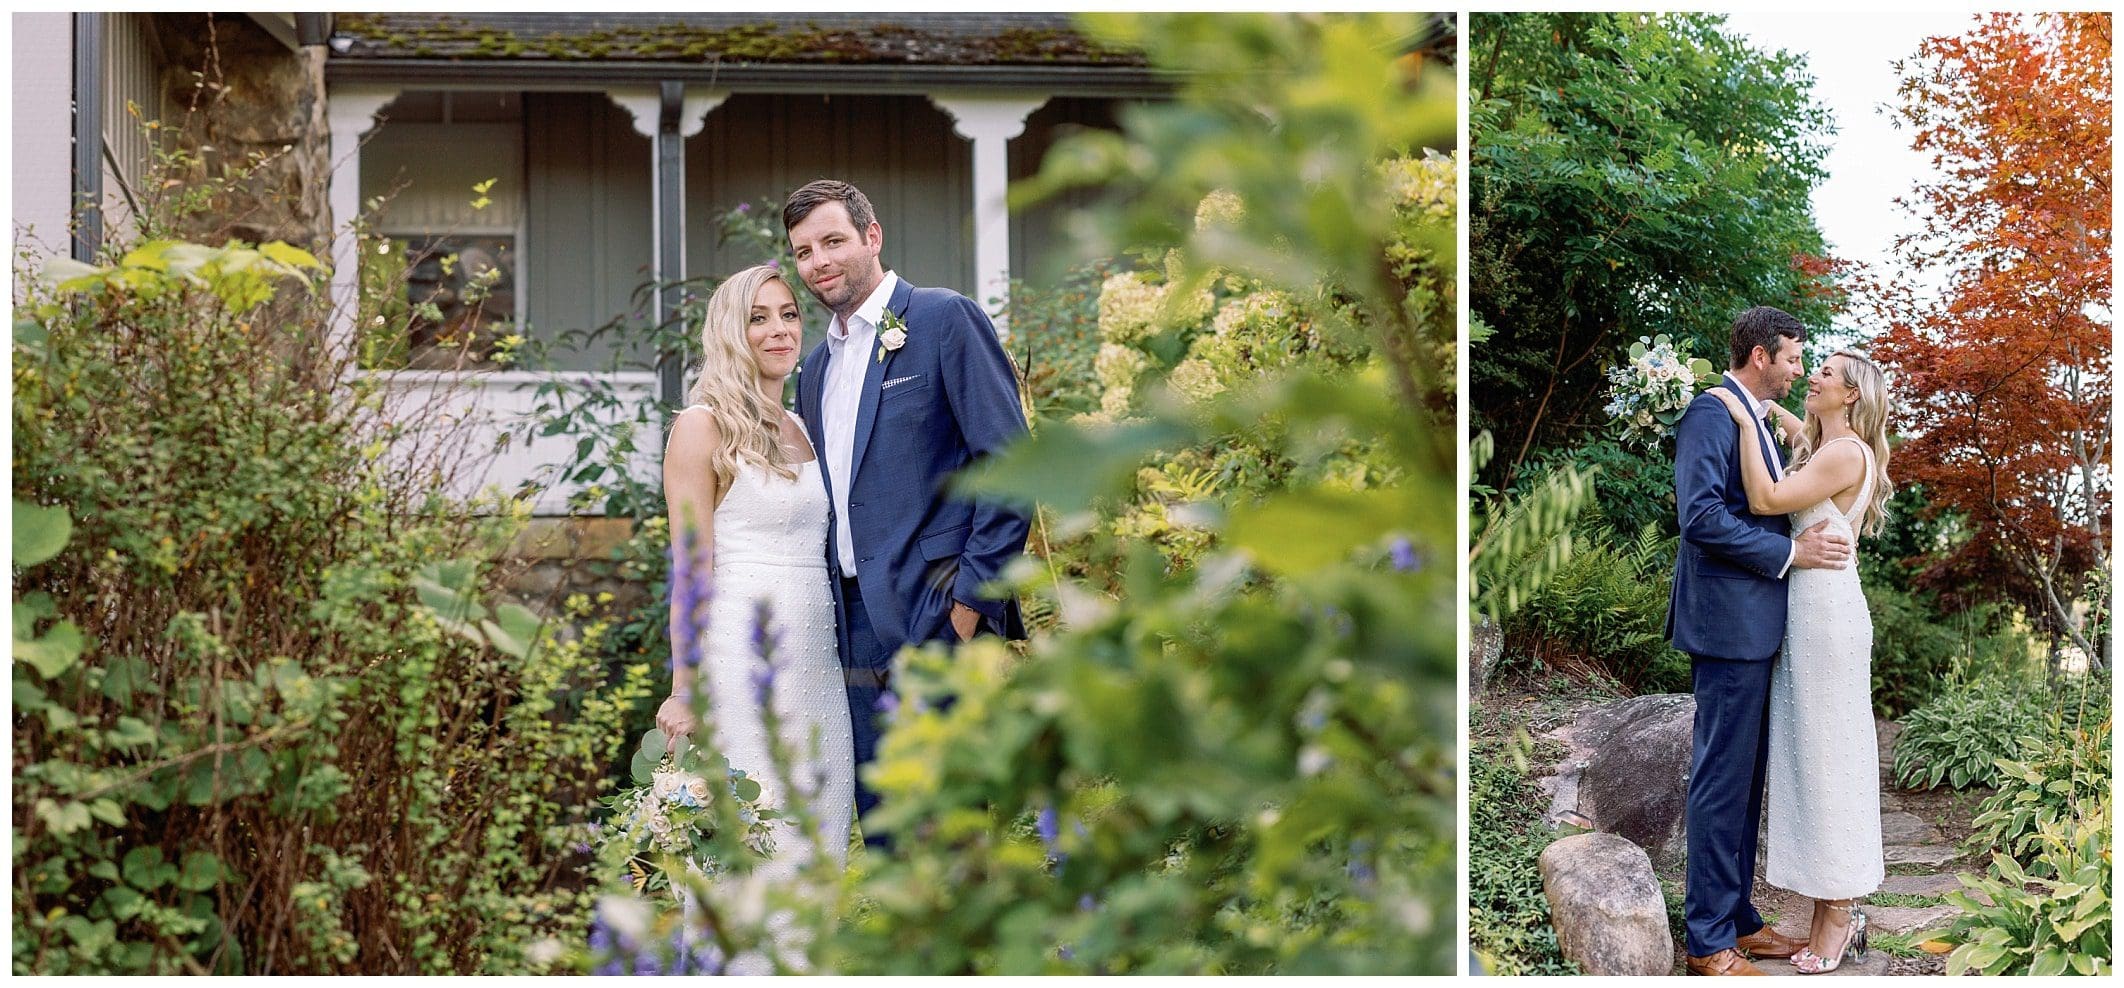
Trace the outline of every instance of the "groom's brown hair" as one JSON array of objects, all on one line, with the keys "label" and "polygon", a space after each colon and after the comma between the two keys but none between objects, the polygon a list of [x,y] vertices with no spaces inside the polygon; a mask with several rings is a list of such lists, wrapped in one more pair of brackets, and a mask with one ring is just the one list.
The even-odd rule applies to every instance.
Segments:
[{"label": "groom's brown hair", "polygon": [[1804,326],[1797,318],[1782,310],[1771,306],[1756,306],[1743,311],[1734,321],[1731,328],[1729,370],[1745,367],[1753,350],[1760,345],[1768,355],[1774,357],[1780,346],[1779,337],[1792,339],[1796,344],[1804,338]]},{"label": "groom's brown hair", "polygon": [[829,202],[839,202],[843,205],[855,230],[860,236],[875,220],[874,209],[864,193],[850,183],[827,179],[821,179],[810,182],[790,194],[782,211],[785,233],[803,220],[819,206]]}]

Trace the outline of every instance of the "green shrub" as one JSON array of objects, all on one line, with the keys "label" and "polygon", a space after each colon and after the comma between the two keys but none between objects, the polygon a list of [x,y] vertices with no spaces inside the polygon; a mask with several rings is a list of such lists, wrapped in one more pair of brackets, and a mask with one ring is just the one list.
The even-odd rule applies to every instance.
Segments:
[{"label": "green shrub", "polygon": [[438,560],[497,556],[519,521],[508,509],[483,520],[434,494],[458,453],[451,434],[387,420],[379,384],[348,374],[351,355],[332,348],[314,260],[284,245],[206,247],[161,238],[171,217],[149,210],[138,240],[112,245],[101,268],[56,261],[56,279],[19,278],[13,358],[13,493],[23,531],[47,536],[16,562],[13,956],[16,973],[470,973],[521,970],[531,940],[578,924],[586,905],[568,883],[572,854],[567,837],[621,733],[615,709],[642,683],[605,684],[582,654],[521,608],[472,609],[464,595],[487,596],[503,574]]},{"label": "green shrub", "polygon": [[1538,866],[1539,854],[1557,835],[1549,831],[1541,818],[1541,794],[1494,746],[1477,746],[1469,754],[1468,907],[1470,941],[1491,975],[1573,975],[1581,973],[1576,964],[1563,958],[1557,943]]},{"label": "green shrub", "polygon": [[2001,775],[1998,761],[2011,758],[2019,749],[2020,737],[2040,731],[2047,697],[2041,689],[2018,681],[1987,678],[1946,685],[1940,693],[1903,719],[1904,730],[1896,741],[1892,770],[1893,777],[1906,788],[1929,789],[1944,783],[1955,789],[2000,785]]},{"label": "green shrub", "polygon": [[1541,666],[1576,672],[1595,671],[1622,682],[1638,693],[1685,692],[1690,689],[1688,658],[1668,645],[1664,628],[1676,541],[1647,526],[1633,539],[1621,537],[1597,521],[1585,525],[1574,539],[1577,549],[1541,590],[1504,622],[1507,653],[1522,656]]},{"label": "green shrub", "polygon": [[1583,472],[1597,471],[1600,479],[1595,488],[1598,513],[1617,531],[1632,532],[1650,528],[1669,538],[1678,535],[1671,436],[1653,445],[1649,450],[1632,448],[1612,438],[1603,437],[1575,446],[1539,451],[1526,469],[1526,477],[1514,486],[1530,486],[1557,469],[1568,466]]},{"label": "green shrub", "polygon": [[2107,668],[2079,675],[2062,674],[2054,681],[2050,694],[2050,710],[2061,730],[2096,730],[2099,724],[2104,731],[2112,713],[2112,673]]},{"label": "green shrub", "polygon": [[1072,269],[1051,289],[1013,280],[1009,300],[1009,336],[1007,347],[1015,361],[1026,397],[1028,417],[1036,422],[1061,419],[1098,409],[1102,392],[1093,362],[1099,347],[1098,304],[1101,286],[1113,272],[1110,263],[1096,263]]},{"label": "green shrub", "polygon": [[1940,618],[1928,599],[1878,583],[1866,583],[1864,591],[1874,631],[1871,669],[1874,709],[1879,715],[1892,718],[1904,715],[1935,695],[1947,679],[1964,641],[1960,628]]},{"label": "green shrub", "polygon": [[1997,759],[2000,789],[1979,807],[1967,848],[1981,852],[2002,851],[2023,865],[2032,875],[2051,876],[2041,855],[2040,834],[2055,833],[2060,825],[2089,806],[2110,805],[2110,729],[2106,719],[2087,729],[2065,727],[2045,737],[2022,736],[2017,759]]},{"label": "green shrub", "polygon": [[1966,890],[1949,893],[1948,901],[1963,911],[1947,935],[1961,943],[1947,957],[1947,973],[1952,976],[1970,970],[1989,975],[2109,975],[2112,970],[2112,910],[2109,895],[2113,874],[2110,850],[2111,809],[2106,800],[2084,805],[2080,814],[2043,823],[2032,836],[2033,867],[2025,870],[2010,855],[1994,853],[1986,876],[1959,875]]},{"label": "green shrub", "polygon": [[[1894,572],[1884,561],[1878,561],[1865,577],[1865,593],[1874,630],[1872,660],[1873,702],[1878,715],[1896,719],[1923,704],[1949,683],[1985,679],[2018,679],[2036,674],[2042,668],[2032,653],[2030,636],[2015,620],[2014,612],[2001,604],[1980,604],[1961,610],[1947,611],[1936,593],[1898,589],[1892,579],[1880,578]],[[1870,564],[1888,550],[1868,542],[1860,550]]]}]

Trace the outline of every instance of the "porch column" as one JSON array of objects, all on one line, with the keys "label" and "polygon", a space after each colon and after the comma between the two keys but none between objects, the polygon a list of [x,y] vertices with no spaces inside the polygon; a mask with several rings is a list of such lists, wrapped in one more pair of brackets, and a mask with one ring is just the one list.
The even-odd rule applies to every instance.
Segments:
[{"label": "porch column", "polygon": [[[674,283],[686,276],[685,247],[684,141],[705,127],[705,116],[729,97],[728,91],[710,90],[687,94],[683,83],[666,81],[656,89],[609,90],[607,96],[630,114],[635,130],[652,140],[653,250],[653,277],[661,286],[654,315],[659,327],[675,317],[679,306],[679,289]],[[674,406],[683,402],[683,352],[660,354],[657,367],[659,398]]]},{"label": "porch column", "polygon": [[976,301],[987,309],[995,299],[992,313],[1000,336],[1008,337],[1007,306],[1010,275],[1010,251],[1007,142],[1023,132],[1026,117],[1046,103],[1048,97],[1026,97],[1020,94],[965,92],[930,93],[930,101],[953,118],[955,132],[973,143],[973,207],[976,266]]},{"label": "porch column", "polygon": [[376,124],[376,114],[400,95],[397,87],[340,86],[328,92],[326,112],[330,138],[328,154],[331,166],[328,201],[330,212],[332,278],[331,287],[330,346],[343,350],[353,347],[357,334],[359,278],[355,222],[360,218],[360,141]]}]

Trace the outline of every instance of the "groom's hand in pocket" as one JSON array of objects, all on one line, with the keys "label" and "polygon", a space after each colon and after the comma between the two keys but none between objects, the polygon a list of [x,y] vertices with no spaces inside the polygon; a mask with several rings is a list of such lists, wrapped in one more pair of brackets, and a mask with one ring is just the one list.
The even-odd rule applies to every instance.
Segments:
[{"label": "groom's hand in pocket", "polygon": [[1828,521],[1824,520],[1806,530],[1794,539],[1795,551],[1792,566],[1796,569],[1842,569],[1849,565],[1852,555],[1851,541],[1843,535],[1824,531]]},{"label": "groom's hand in pocket", "polygon": [[978,629],[980,618],[979,612],[964,604],[954,600],[948,617],[959,642],[969,641]]}]

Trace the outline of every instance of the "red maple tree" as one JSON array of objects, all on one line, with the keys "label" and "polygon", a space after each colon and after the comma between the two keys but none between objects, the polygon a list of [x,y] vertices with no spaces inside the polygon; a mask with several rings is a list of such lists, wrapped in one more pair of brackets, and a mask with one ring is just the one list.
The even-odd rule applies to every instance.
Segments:
[{"label": "red maple tree", "polygon": [[1942,276],[1943,291],[1868,280],[1860,293],[1885,325],[1873,353],[1894,369],[1899,429],[1907,436],[1892,465],[1899,482],[1922,484],[1932,510],[1960,516],[1971,536],[1933,561],[1932,570],[1966,576],[1990,570],[1990,585],[2014,594],[2042,626],[2106,666],[2108,642],[2091,643],[2076,603],[2101,609],[2107,601],[2084,600],[2088,573],[2107,571],[2110,443],[2111,18],[2107,13],[1983,14],[1968,34],[1926,39],[1914,58],[1900,62],[1900,119],[1941,174],[1901,202],[1921,224],[1896,247],[1903,264]]}]

